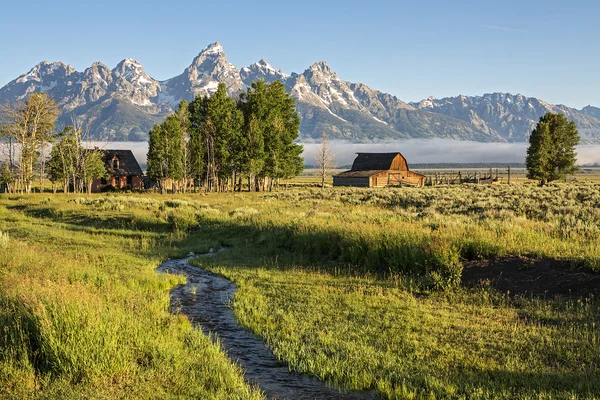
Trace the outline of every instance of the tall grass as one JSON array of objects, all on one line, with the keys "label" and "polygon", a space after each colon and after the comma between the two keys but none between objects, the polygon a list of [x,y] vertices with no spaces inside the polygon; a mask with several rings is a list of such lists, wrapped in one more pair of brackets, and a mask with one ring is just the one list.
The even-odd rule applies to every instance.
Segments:
[{"label": "tall grass", "polygon": [[[39,205],[32,198],[25,200],[3,200],[0,209],[0,228],[10,234],[10,239],[0,241],[0,375],[0,398],[68,398],[72,397],[95,398],[261,398],[260,393],[244,383],[241,369],[232,363],[215,343],[191,326],[185,317],[169,313],[169,289],[183,280],[179,277],[155,274],[159,260],[185,250],[176,246],[182,241],[176,233],[161,229],[150,231],[127,229],[121,223],[123,219],[137,220],[135,214],[114,207],[98,213],[97,209],[86,210],[84,203],[60,201]],[[199,242],[194,250],[201,251],[212,243]],[[143,214],[141,219],[160,225],[153,217]]]},{"label": "tall grass", "polygon": [[[215,269],[235,279],[241,289],[234,308],[240,320],[264,337],[280,357],[295,368],[355,387],[376,387],[389,398],[448,397],[510,398],[518,382],[521,397],[564,397],[581,392],[592,396],[597,389],[591,377],[598,377],[596,320],[597,306],[592,302],[587,312],[576,303],[513,303],[486,292],[461,295],[458,287],[464,260],[508,255],[555,258],[596,271],[600,268],[600,186],[595,184],[560,184],[541,189],[531,185],[369,190],[296,190],[283,193],[187,195],[107,195],[80,197],[0,196],[0,325],[0,396],[11,398],[33,397],[133,397],[258,398],[261,394],[244,384],[240,369],[183,317],[169,314],[169,290],[182,279],[153,273],[160,260],[226,245],[242,257]],[[317,267],[328,275],[309,273]],[[260,268],[271,264],[284,271]]]}]

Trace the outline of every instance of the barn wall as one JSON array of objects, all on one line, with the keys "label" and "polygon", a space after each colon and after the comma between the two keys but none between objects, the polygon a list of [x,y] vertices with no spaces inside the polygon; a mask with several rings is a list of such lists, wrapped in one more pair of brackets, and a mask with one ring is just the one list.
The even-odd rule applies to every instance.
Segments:
[{"label": "barn wall", "polygon": [[388,172],[386,171],[372,177],[371,178],[371,186],[374,187],[383,187],[387,186],[389,181],[388,176]]},{"label": "barn wall", "polygon": [[370,187],[370,177],[339,177],[333,176],[333,186],[347,186],[366,187]]},{"label": "barn wall", "polygon": [[398,154],[393,160],[391,165],[390,168],[392,170],[407,171],[408,169],[407,161],[406,160],[402,155]]}]

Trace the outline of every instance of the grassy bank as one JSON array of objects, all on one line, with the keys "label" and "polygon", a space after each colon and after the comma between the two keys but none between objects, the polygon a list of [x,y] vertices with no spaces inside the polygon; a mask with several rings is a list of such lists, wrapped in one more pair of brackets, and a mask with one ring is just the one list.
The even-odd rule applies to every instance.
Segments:
[{"label": "grassy bank", "polygon": [[[182,239],[159,224],[148,223],[143,209],[134,212],[108,208],[102,211],[84,208],[64,197],[32,197],[3,196],[0,207],[0,229],[3,233],[0,248],[0,398],[222,398],[261,398],[260,394],[244,383],[240,368],[232,364],[218,346],[192,327],[184,316],[169,314],[169,289],[181,282],[181,278],[153,273],[160,260],[188,249]],[[211,243],[199,241],[192,247],[197,251],[208,249]]]},{"label": "grassy bank", "polygon": [[293,190],[277,193],[193,194],[172,196],[126,195],[0,197],[0,230],[8,234],[0,260],[0,277],[2,340],[0,387],[10,397],[74,394],[92,397],[158,397],[253,398],[260,394],[244,385],[240,372],[209,340],[194,330],[184,318],[168,313],[168,289],[179,282],[177,277],[156,275],[153,271],[161,259],[224,245],[231,250],[201,264],[233,279],[240,288],[234,307],[240,321],[264,338],[277,355],[294,368],[349,387],[377,389],[385,398],[590,398],[598,395],[598,305],[596,299],[537,299],[499,294],[486,286],[469,289],[459,287],[465,261],[512,255],[556,259],[582,271],[600,270],[600,184],[536,186],[473,186],[371,190]]}]

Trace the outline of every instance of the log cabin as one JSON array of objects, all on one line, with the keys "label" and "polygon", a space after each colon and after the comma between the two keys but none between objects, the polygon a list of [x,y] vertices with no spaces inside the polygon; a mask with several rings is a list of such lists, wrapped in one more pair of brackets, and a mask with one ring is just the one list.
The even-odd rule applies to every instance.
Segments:
[{"label": "log cabin", "polygon": [[333,186],[380,187],[410,185],[423,186],[425,178],[423,175],[410,171],[406,160],[399,151],[391,153],[357,153],[357,156],[353,163],[351,170],[343,172],[333,177]]},{"label": "log cabin", "polygon": [[103,154],[103,159],[107,173],[107,177],[96,179],[92,184],[92,192],[99,192],[110,186],[115,189],[120,190],[141,190],[143,186],[142,182],[143,172],[131,150],[100,150]]}]

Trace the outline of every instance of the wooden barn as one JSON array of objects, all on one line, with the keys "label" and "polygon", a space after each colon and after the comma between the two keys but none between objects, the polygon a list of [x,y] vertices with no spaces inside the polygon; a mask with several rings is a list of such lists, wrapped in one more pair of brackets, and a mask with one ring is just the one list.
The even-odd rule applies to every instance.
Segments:
[{"label": "wooden barn", "polygon": [[343,172],[333,177],[333,186],[383,187],[388,186],[416,185],[423,186],[425,178],[423,175],[410,171],[406,160],[399,151],[392,153],[357,153],[357,156],[353,163],[351,170]]},{"label": "wooden barn", "polygon": [[131,150],[100,150],[103,154],[103,159],[107,172],[108,177],[96,179],[92,184],[92,191],[97,192],[101,191],[109,186],[119,190],[141,190],[143,186],[142,182],[143,172]]}]

